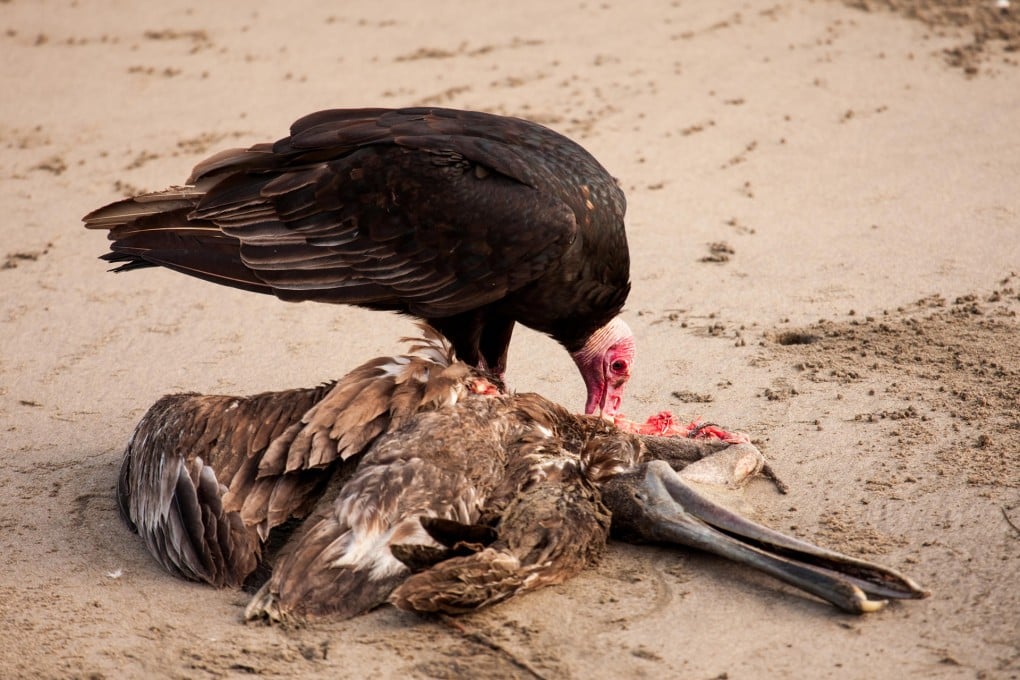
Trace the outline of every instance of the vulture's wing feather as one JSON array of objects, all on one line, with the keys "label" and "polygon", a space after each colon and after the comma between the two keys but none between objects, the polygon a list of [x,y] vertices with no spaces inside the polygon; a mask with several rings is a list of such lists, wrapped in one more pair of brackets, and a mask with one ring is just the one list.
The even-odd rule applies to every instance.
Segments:
[{"label": "vulture's wing feather", "polygon": [[466,112],[415,109],[385,112],[370,109],[320,112],[295,123],[292,135],[276,143],[220,153],[199,165],[191,179],[195,186],[121,201],[86,216],[86,226],[109,229],[113,243],[107,259],[122,264],[120,269],[156,264],[220,283],[294,300],[310,299],[404,310],[425,318],[453,316],[493,302],[546,274],[577,237],[577,215],[570,202],[584,202],[579,193],[565,200],[552,160],[541,152],[565,140],[544,128],[513,119]]}]

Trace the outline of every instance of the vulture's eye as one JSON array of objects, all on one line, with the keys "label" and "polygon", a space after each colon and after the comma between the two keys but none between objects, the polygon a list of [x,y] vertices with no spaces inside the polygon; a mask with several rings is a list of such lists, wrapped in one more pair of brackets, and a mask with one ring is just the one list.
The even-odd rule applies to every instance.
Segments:
[{"label": "vulture's eye", "polygon": [[627,361],[619,359],[612,362],[610,366],[611,370],[615,373],[625,373],[627,370]]}]

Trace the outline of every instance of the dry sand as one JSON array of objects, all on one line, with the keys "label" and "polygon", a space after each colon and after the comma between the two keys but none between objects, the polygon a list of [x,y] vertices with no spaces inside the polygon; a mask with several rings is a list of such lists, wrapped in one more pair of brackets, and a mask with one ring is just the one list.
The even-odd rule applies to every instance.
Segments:
[{"label": "dry sand", "polygon": [[[539,2],[237,3],[0,1],[1,195],[5,239],[0,254],[0,677],[452,677],[1003,678],[1020,678],[1020,337],[1020,69],[1016,68],[1017,14],[999,15],[986,3],[878,2]],[[636,418],[665,407],[751,432],[792,489],[783,497],[766,481],[729,496],[730,503],[778,528],[901,568],[929,586],[934,596],[857,619],[713,557],[615,544],[598,566],[571,582],[462,619],[462,631],[387,608],[349,622],[285,629],[240,624],[244,594],[177,581],[161,571],[117,518],[112,489],[123,445],[136,419],[162,393],[186,390],[240,394],[316,383],[394,348],[412,328],[407,320],[341,307],[291,305],[158,271],[113,276],[96,257],[106,250],[102,235],[81,229],[80,215],[125,193],[180,182],[212,150],[278,138],[298,116],[323,107],[425,104],[481,109],[533,118],[579,139],[621,180],[628,194],[634,287],[626,315],[641,342],[628,410]],[[567,356],[545,338],[520,330],[512,349],[511,382],[579,406],[583,389]]]}]

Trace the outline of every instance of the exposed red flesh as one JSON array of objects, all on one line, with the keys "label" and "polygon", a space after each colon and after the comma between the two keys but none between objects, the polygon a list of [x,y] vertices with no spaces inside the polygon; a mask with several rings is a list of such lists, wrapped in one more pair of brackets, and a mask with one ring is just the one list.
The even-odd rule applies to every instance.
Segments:
[{"label": "exposed red flesh", "polygon": [[643,423],[632,421],[621,415],[616,416],[614,421],[617,427],[624,431],[637,434],[659,436],[675,436],[700,439],[716,439],[731,443],[748,442],[749,438],[746,434],[737,432],[730,432],[711,424],[705,424],[702,419],[697,418],[686,424],[681,424],[670,411],[662,411],[651,416]]}]

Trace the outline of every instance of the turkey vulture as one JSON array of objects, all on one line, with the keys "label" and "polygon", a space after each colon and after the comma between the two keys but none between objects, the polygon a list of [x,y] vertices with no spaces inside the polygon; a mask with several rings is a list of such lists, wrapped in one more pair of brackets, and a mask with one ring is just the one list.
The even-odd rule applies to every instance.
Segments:
[{"label": "turkey vulture", "polygon": [[624,227],[625,197],[616,182],[586,150],[564,136],[530,121],[484,113],[436,108],[321,110],[293,123],[290,136],[275,142],[222,152],[197,165],[186,185],[117,201],[83,217],[88,228],[109,230],[110,250],[102,259],[118,264],[116,272],[158,265],[217,283],[293,301],[314,300],[401,312],[423,319],[450,339],[460,359],[502,378],[515,322],[552,336],[571,354],[587,387],[585,413],[617,414],[634,356],[633,333],[619,316],[629,291],[629,255]]},{"label": "turkey vulture", "polygon": [[760,455],[743,437],[728,437],[718,429],[698,428],[692,438],[643,436],[625,432],[603,418],[573,414],[536,394],[504,394],[476,368],[455,360],[448,344],[436,334],[418,342],[409,354],[372,360],[331,385],[241,398],[180,395],[164,397],[141,419],[126,450],[117,492],[122,514],[165,568],[180,576],[220,586],[252,585],[254,570],[265,558],[265,543],[290,518],[304,518],[272,564],[272,572],[247,606],[246,618],[276,620],[354,616],[387,602],[411,611],[460,613],[573,577],[603,550],[611,528],[619,538],[688,544],[747,563],[854,613],[874,611],[888,598],[915,598],[926,594],[914,582],[892,571],[807,544],[753,524],[700,497],[673,470],[706,464],[721,452]]}]

